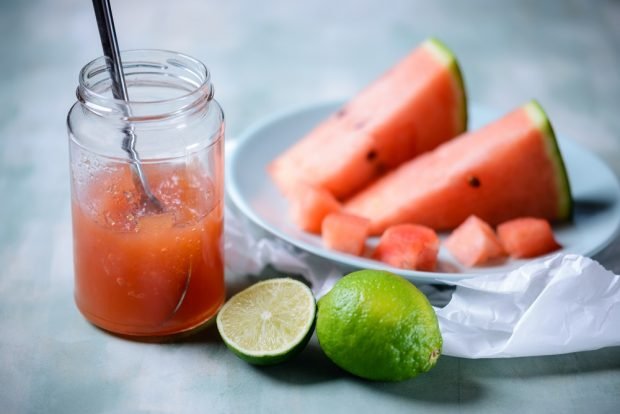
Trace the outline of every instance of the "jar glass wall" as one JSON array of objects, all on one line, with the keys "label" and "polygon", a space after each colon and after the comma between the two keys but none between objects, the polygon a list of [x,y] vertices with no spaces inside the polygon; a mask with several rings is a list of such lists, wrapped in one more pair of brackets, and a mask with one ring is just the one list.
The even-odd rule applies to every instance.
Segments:
[{"label": "jar glass wall", "polygon": [[[123,51],[122,59],[130,100],[128,104],[112,98],[110,77],[103,57],[91,62],[81,71],[76,103],[68,114],[74,247],[75,301],[80,311],[89,321],[106,330],[129,336],[167,336],[195,329],[213,317],[225,299],[222,247],[223,237],[223,162],[224,125],[223,112],[214,98],[208,70],[199,61],[179,53],[151,50]],[[123,143],[129,133],[134,134],[142,171],[151,190],[164,209],[151,209]]]}]

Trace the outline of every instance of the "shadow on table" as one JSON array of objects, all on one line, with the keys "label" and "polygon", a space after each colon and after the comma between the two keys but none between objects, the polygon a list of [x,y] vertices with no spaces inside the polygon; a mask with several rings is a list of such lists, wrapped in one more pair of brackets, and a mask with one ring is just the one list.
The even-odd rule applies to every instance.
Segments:
[{"label": "shadow on table", "polygon": [[314,337],[306,348],[298,355],[286,362],[271,366],[251,366],[257,371],[276,380],[291,384],[302,385],[309,385],[317,383],[340,380],[347,375],[347,374],[330,361],[323,353]]},{"label": "shadow on table", "polygon": [[473,360],[461,359],[463,370],[478,378],[526,378],[573,375],[607,371],[620,372],[620,347],[611,347],[594,351],[581,352],[561,355],[499,359]]},{"label": "shadow on table", "polygon": [[206,344],[223,343],[220,335],[218,331],[214,320],[212,320],[204,327],[199,331],[189,336],[172,341],[172,343],[202,344]]},{"label": "shadow on table", "polygon": [[429,372],[409,380],[398,382],[381,382],[365,380],[352,375],[339,368],[327,358],[320,348],[314,337],[309,345],[301,354],[289,361],[275,366],[259,367],[253,367],[256,371],[275,380],[289,384],[302,385],[309,385],[323,382],[347,380],[353,384],[368,389],[369,392],[379,392],[386,393],[410,400],[425,401],[445,405],[461,405],[479,400],[484,394],[481,386],[469,378],[462,378],[460,370],[460,359],[447,357],[441,357],[436,367]]},{"label": "shadow on table", "polygon": [[484,398],[485,392],[482,386],[461,370],[461,359],[442,356],[435,367],[430,371],[409,380],[394,383],[362,381],[361,384],[372,391],[388,393],[397,397],[414,401],[424,401],[444,406],[461,406],[476,402]]}]

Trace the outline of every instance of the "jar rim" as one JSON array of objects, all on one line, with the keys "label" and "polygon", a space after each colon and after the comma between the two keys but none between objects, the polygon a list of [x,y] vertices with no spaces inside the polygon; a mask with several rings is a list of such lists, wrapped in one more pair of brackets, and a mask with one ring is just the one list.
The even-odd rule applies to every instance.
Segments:
[{"label": "jar rim", "polygon": [[[90,61],[79,72],[79,84],[76,92],[78,100],[84,104],[90,109],[102,115],[119,113],[124,114],[123,118],[134,121],[166,118],[185,111],[203,101],[212,99],[213,93],[209,70],[201,61],[187,54],[163,49],[132,49],[120,51],[128,89],[133,75],[155,74],[165,75],[168,81],[176,80],[182,82],[186,93],[182,93],[176,96],[159,99],[133,100],[130,94],[128,102],[118,99],[106,92],[111,84],[109,65],[105,56],[100,56]],[[178,70],[180,74],[165,73],[170,69]],[[131,107],[130,115],[123,109]],[[102,84],[107,85],[101,92]]]}]

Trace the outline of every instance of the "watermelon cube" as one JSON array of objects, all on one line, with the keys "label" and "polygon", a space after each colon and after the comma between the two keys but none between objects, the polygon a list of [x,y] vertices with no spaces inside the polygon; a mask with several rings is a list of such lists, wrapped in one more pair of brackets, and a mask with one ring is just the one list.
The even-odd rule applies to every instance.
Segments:
[{"label": "watermelon cube", "polygon": [[497,259],[504,258],[506,254],[501,244],[494,231],[489,224],[472,214],[458,227],[454,230],[444,243],[444,245],[459,262],[466,266],[472,266],[481,265]]},{"label": "watermelon cube", "polygon": [[320,233],[323,220],[327,215],[341,210],[341,204],[335,199],[333,195],[326,190],[319,187],[304,183],[299,182],[288,194],[290,206],[290,214],[292,219],[298,226],[302,230],[314,233]]},{"label": "watermelon cube", "polygon": [[434,230],[426,226],[411,224],[402,224],[390,227],[382,235],[376,249],[373,254],[373,258],[386,263],[394,267],[403,269],[433,271],[436,267],[439,244],[439,238]]},{"label": "watermelon cube", "polygon": [[557,250],[562,247],[555,239],[552,229],[548,221],[544,219],[529,217],[524,217],[511,220],[498,225],[497,232],[500,240],[505,250],[514,258],[527,258],[539,256]]},{"label": "watermelon cube", "polygon": [[370,223],[368,219],[344,213],[331,213],[322,221],[322,236],[324,245],[331,249],[354,255],[360,255],[363,253]]}]

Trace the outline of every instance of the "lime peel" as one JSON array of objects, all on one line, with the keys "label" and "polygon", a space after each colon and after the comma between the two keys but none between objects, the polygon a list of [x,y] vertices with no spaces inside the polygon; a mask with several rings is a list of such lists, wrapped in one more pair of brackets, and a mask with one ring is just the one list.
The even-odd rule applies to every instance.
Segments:
[{"label": "lime peel", "polygon": [[321,348],[331,360],[345,370],[355,375],[372,380],[395,381],[407,379],[429,370],[435,365],[441,353],[442,339],[435,312],[425,296],[412,284],[400,276],[381,271],[364,270],[349,274],[337,282],[330,292],[318,301],[317,328],[317,335]]}]

